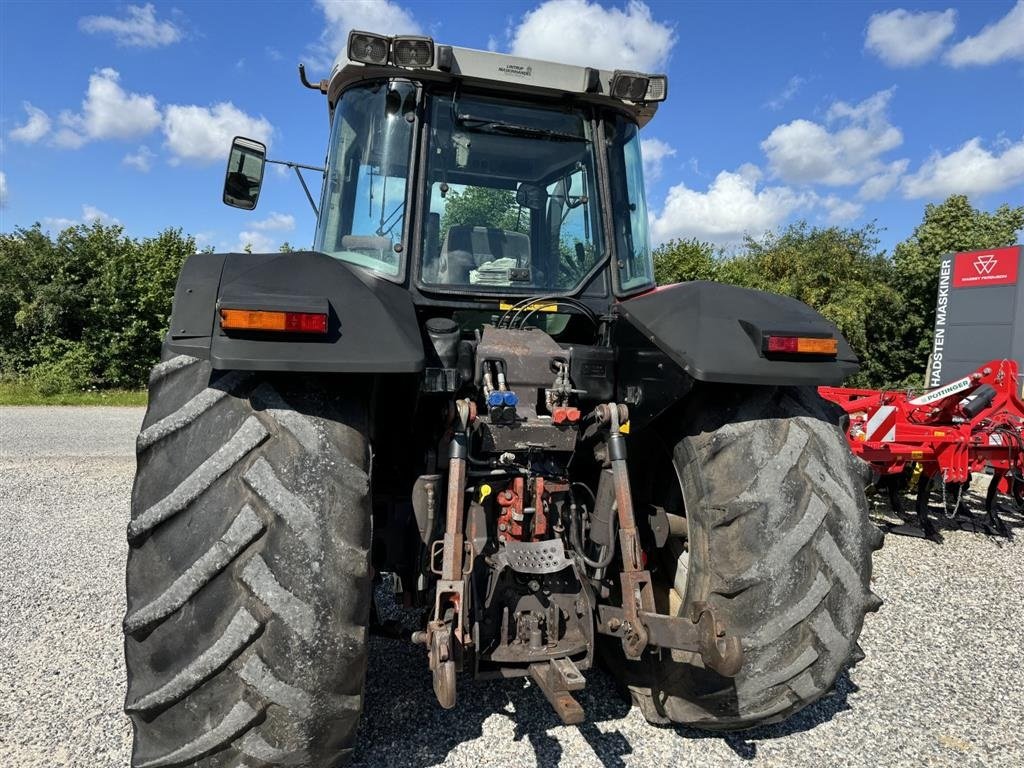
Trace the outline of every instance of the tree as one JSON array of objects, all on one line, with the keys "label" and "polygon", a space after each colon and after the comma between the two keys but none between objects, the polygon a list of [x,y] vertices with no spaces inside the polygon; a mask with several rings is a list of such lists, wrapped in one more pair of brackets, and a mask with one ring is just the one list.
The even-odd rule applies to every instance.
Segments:
[{"label": "tree", "polygon": [[512,190],[468,186],[461,192],[450,189],[445,196],[445,208],[440,224],[441,241],[452,226],[475,226],[494,227],[510,231],[529,232],[530,213],[521,210],[516,201],[516,192]]},{"label": "tree", "polygon": [[166,331],[175,284],[183,261],[196,250],[194,239],[173,228],[141,241],[126,237],[121,227],[96,223],[66,228],[53,239],[38,226],[0,235],[0,376],[27,376],[46,392],[84,388],[92,385],[132,387],[144,384],[150,367],[158,360],[162,337]]},{"label": "tree", "polygon": [[974,208],[965,195],[955,195],[938,205],[930,204],[926,207],[922,223],[917,226],[910,237],[897,245],[894,252],[893,285],[903,298],[904,304],[897,343],[888,346],[882,363],[889,372],[892,382],[920,385],[931,348],[941,256],[951,253],[1013,245],[1024,224],[1024,206],[1012,207],[1004,204],[991,213]]},{"label": "tree", "polygon": [[654,272],[657,283],[661,285],[694,280],[713,280],[717,279],[718,265],[715,258],[714,245],[691,237],[690,239],[673,239],[657,247],[653,252]]},{"label": "tree", "polygon": [[159,358],[162,341],[168,327],[172,300],[178,276],[186,259],[197,251],[194,238],[183,234],[181,229],[168,228],[154,237],[137,240],[121,237],[122,247],[112,251],[102,263],[97,275],[91,321],[83,333],[83,338],[91,347],[96,358],[99,377],[106,386],[129,387],[140,386],[146,382],[151,367]]}]

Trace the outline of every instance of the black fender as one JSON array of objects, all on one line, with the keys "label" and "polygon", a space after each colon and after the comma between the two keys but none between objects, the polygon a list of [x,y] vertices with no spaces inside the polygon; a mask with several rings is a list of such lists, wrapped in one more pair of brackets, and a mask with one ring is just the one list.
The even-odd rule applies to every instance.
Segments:
[{"label": "black fender", "polygon": [[[424,368],[424,347],[412,300],[406,290],[317,251],[264,254],[196,254],[188,259],[179,275],[165,348],[173,354],[187,354],[210,360],[215,369],[303,372],[418,373]],[[275,333],[226,333],[220,327],[218,309],[223,306],[261,310],[329,311],[328,333],[322,336]]]},{"label": "black fender", "polygon": [[[752,385],[837,385],[859,369],[858,359],[835,325],[805,304],[789,297],[730,285],[705,281],[695,281],[659,287],[647,293],[623,301],[616,305],[616,313],[690,376],[699,381]],[[832,335],[839,341],[836,358],[825,357],[772,359],[761,350],[764,335],[814,336]]]}]

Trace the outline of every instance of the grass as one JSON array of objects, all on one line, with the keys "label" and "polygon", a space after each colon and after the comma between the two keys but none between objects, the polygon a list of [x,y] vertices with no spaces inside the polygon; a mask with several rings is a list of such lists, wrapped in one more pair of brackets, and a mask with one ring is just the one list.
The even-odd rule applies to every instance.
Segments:
[{"label": "grass", "polygon": [[125,390],[121,389],[78,391],[43,395],[27,381],[7,379],[0,379],[0,406],[54,405],[95,406],[146,406],[148,393],[144,390]]}]

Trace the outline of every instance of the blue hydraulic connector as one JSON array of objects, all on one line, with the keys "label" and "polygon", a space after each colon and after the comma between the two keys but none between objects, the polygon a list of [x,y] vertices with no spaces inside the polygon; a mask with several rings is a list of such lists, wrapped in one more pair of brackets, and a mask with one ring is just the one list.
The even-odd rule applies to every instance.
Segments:
[{"label": "blue hydraulic connector", "polygon": [[518,396],[514,392],[508,391],[498,393],[503,396],[503,404],[507,406],[516,406],[518,403]]},{"label": "blue hydraulic connector", "polygon": [[489,408],[497,407],[503,405],[505,401],[503,395],[512,393],[505,393],[495,390],[490,393],[487,398],[487,404]]}]

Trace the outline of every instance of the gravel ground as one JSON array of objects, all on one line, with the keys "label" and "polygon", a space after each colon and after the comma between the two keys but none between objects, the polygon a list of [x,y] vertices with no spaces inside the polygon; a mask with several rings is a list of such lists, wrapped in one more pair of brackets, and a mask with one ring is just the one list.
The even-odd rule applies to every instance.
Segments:
[{"label": "gravel ground", "polygon": [[[1008,543],[971,531],[945,530],[945,545],[891,535],[875,559],[875,590],[888,601],[880,613],[869,616],[861,641],[868,657],[839,682],[836,695],[781,725],[723,736],[681,728],[654,728],[617,698],[610,680],[601,672],[588,672],[588,687],[579,697],[591,719],[583,727],[561,727],[537,689],[524,682],[462,683],[458,708],[446,713],[434,703],[422,649],[374,638],[357,766],[676,766],[735,765],[772,766],[1020,766],[1024,755],[1024,544]],[[70,765],[97,768],[127,765],[131,736],[128,722],[120,713],[124,686],[120,623],[123,613],[124,533],[133,468],[132,443],[143,412],[137,408],[0,408],[0,666],[0,766],[26,768]]]}]

